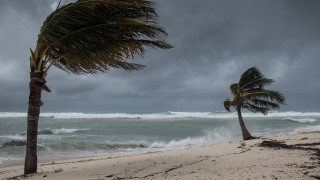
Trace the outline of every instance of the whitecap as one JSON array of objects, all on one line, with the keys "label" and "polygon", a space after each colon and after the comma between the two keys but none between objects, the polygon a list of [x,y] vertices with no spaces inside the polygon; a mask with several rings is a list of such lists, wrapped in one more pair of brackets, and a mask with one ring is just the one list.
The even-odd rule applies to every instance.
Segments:
[{"label": "whitecap", "polygon": [[174,140],[167,142],[161,141],[163,142],[157,142],[159,141],[153,142],[150,146],[150,148],[171,149],[184,148],[188,147],[203,146],[207,145],[216,144],[224,142],[229,142],[233,141],[240,140],[235,138],[235,134],[230,129],[224,128],[216,128],[212,130],[205,130],[203,135],[202,136],[194,137],[189,137],[179,140]]},{"label": "whitecap", "polygon": [[286,119],[286,120],[290,121],[303,123],[308,122],[314,122],[318,120],[311,118],[290,118]]},{"label": "whitecap", "polygon": [[320,131],[320,125],[316,125],[318,126],[313,126],[301,127],[294,130],[293,133],[294,134],[301,132],[307,132]]},{"label": "whitecap", "polygon": [[66,134],[73,133],[79,131],[85,131],[90,130],[88,128],[80,129],[74,129],[76,128],[72,129],[74,128],[69,129],[65,128],[60,128],[62,129],[55,129],[51,131],[55,134]]},{"label": "whitecap", "polygon": [[13,112],[0,112],[0,118],[14,118],[27,117],[27,113]]},{"label": "whitecap", "polygon": [[[151,119],[158,120],[169,119],[192,118],[221,118],[219,119],[237,118],[237,112],[179,112],[167,111],[169,112],[157,113],[145,113],[139,114],[117,113],[94,114],[78,113],[72,113],[74,112],[66,113],[41,113],[40,116],[42,118],[68,119],[92,119],[99,118],[103,119],[108,118],[118,118],[141,119]],[[320,117],[320,113],[316,112],[298,112],[292,111],[288,112],[284,112],[270,111],[267,116],[258,113],[244,112],[242,113],[243,117]],[[27,117],[27,113],[18,113],[0,112],[0,118],[8,118]]]},{"label": "whitecap", "polygon": [[19,134],[15,134],[17,135],[4,135],[0,136],[1,140],[3,137],[4,139],[17,140],[22,140],[26,139],[26,137]]}]

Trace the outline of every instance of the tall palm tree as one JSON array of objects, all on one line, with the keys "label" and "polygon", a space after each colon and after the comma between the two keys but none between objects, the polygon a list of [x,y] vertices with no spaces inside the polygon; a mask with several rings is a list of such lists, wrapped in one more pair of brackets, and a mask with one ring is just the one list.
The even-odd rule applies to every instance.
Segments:
[{"label": "tall palm tree", "polygon": [[49,15],[44,22],[39,34],[35,50],[30,49],[31,53],[30,60],[30,91],[28,113],[27,143],[24,174],[37,172],[37,141],[38,123],[40,112],[40,106],[43,104],[41,100],[41,94],[42,90],[50,92],[50,90],[46,85],[45,77],[53,65],[69,73],[80,74],[93,74],[106,72],[111,68],[120,68],[127,71],[140,70],[145,66],[127,61],[127,59],[133,59],[137,57],[142,57],[147,47],[165,49],[172,48],[171,44],[166,43],[164,39],[167,35],[166,31],[157,25],[157,14],[154,8],[154,3],[147,0],[79,0],[76,2],[61,6],[59,4],[56,10]]},{"label": "tall palm tree", "polygon": [[253,67],[247,70],[242,74],[240,79],[238,83],[232,84],[230,86],[230,91],[233,96],[233,100],[228,99],[224,101],[224,106],[227,111],[230,111],[230,107],[234,107],[237,111],[239,121],[242,132],[243,140],[246,140],[254,138],[249,132],[246,127],[241,114],[241,109],[245,108],[253,112],[258,112],[266,115],[270,109],[276,109],[280,108],[280,105],[284,105],[285,98],[282,94],[276,91],[268,90],[265,89],[265,87],[275,81],[274,80],[265,78],[263,74],[262,75],[257,68]]}]

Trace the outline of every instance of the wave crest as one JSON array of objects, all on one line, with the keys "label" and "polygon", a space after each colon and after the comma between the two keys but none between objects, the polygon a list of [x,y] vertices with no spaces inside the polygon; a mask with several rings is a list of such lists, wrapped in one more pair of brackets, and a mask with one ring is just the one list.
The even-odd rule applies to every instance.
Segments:
[{"label": "wave crest", "polygon": [[288,118],[285,120],[296,122],[304,123],[309,122],[313,122],[318,121],[316,119],[312,118]]},{"label": "wave crest", "polygon": [[52,145],[51,146],[50,148],[58,150],[66,151],[71,150],[77,150],[86,151],[86,150],[90,151],[95,150],[117,150],[122,149],[120,150],[127,149],[147,148],[149,147],[147,144],[143,143],[130,143],[132,142],[124,143],[107,143],[87,142],[81,142],[67,143],[64,142],[60,143]]},{"label": "wave crest", "polygon": [[12,140],[13,141],[6,142],[1,145],[1,148],[5,148],[13,146],[25,146],[26,145],[26,141]]},{"label": "wave crest", "polygon": [[[105,119],[123,118],[136,119],[165,119],[188,118],[220,118],[224,119],[229,118],[237,118],[237,113],[233,112],[232,113],[228,112],[175,112],[170,111],[161,113],[137,114],[119,113],[96,114],[74,113],[41,113],[40,116],[42,118],[68,119],[98,119],[96,118]],[[316,112],[293,112],[295,111],[287,112],[278,112],[274,111],[269,113],[267,117],[270,117],[320,117],[320,113]],[[18,113],[0,112],[0,118],[10,118],[27,117],[27,113]],[[244,112],[242,117],[266,117],[264,115],[257,113],[252,113]]]},{"label": "wave crest", "polygon": [[81,131],[85,131],[90,130],[86,128],[82,129],[78,129],[72,128],[70,129],[66,128],[62,128],[60,129],[56,129],[52,130],[53,134],[68,134]]}]

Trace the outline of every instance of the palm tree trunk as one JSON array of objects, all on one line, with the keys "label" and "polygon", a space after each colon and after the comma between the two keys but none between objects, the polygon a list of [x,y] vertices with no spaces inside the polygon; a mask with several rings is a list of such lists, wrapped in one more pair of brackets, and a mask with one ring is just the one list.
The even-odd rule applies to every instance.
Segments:
[{"label": "palm tree trunk", "polygon": [[30,82],[29,86],[30,90],[29,101],[27,123],[28,124],[27,129],[27,139],[26,154],[25,163],[24,174],[28,174],[37,172],[37,143],[38,127],[38,123],[40,112],[40,106],[42,105],[41,96],[42,89],[45,84],[45,80],[43,79],[42,78],[42,72],[31,72],[30,75]]},{"label": "palm tree trunk", "polygon": [[247,129],[244,122],[242,117],[241,110],[240,108],[237,108],[238,117],[240,125],[242,132],[243,140],[253,139],[251,138],[253,138]]}]

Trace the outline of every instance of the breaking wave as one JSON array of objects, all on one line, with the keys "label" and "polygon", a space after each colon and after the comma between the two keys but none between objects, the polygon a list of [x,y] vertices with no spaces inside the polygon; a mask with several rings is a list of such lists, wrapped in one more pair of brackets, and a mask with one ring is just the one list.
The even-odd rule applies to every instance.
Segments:
[{"label": "breaking wave", "polygon": [[39,135],[43,135],[58,134],[68,134],[81,131],[86,131],[90,129],[71,129],[63,128],[61,129],[52,129],[54,130],[46,129],[42,129],[39,131],[38,132]]},{"label": "breaking wave", "polygon": [[[241,140],[242,139],[241,132],[237,119],[237,114],[228,112],[169,112],[160,113],[138,114],[117,113],[101,114],[69,113],[41,113],[41,124],[39,125],[38,148],[40,156],[75,156],[129,152],[141,152],[158,151],[208,145]],[[295,133],[303,131],[320,131],[320,113],[311,112],[307,113],[301,112],[277,112],[273,111],[266,116],[256,113],[243,113],[248,129],[254,136],[263,137],[278,135],[285,133]],[[5,123],[1,124],[3,131],[0,132],[0,161],[9,158],[23,157],[25,147],[26,135],[26,113],[0,113],[0,121]]]},{"label": "breaking wave", "polygon": [[167,142],[153,142],[150,146],[150,148],[171,149],[183,148],[199,146],[203,146],[207,145],[216,144],[224,142],[229,142],[233,141],[240,140],[240,135],[238,140],[234,138],[234,133],[228,129],[224,128],[218,128],[220,129],[210,130],[206,130],[202,136],[194,137],[189,137],[179,140],[174,140]]},{"label": "breaking wave", "polygon": [[49,148],[49,149],[53,150],[66,151],[75,150],[86,151],[105,150],[121,150],[128,149],[147,148],[148,146],[149,145],[142,143],[129,142],[127,143],[107,143],[87,142],[83,142],[79,141],[81,142],[67,142],[69,143],[63,142],[59,143],[50,145]]},{"label": "breaking wave", "polygon": [[[40,116],[42,118],[68,119],[95,119],[99,118],[101,119],[108,118],[106,119],[113,118],[111,119],[118,118],[141,119],[164,119],[187,118],[220,118],[224,119],[229,118],[237,118],[237,113],[233,112],[232,113],[228,112],[173,112],[169,111],[162,113],[137,114],[119,113],[97,114],[73,113],[41,113]],[[257,113],[252,113],[244,112],[242,117],[307,117],[305,116],[312,117],[320,117],[320,113],[316,112],[278,112],[274,111],[269,113],[267,116]],[[18,113],[0,112],[0,118],[23,118],[27,117],[27,113]]]},{"label": "breaking wave", "polygon": [[5,148],[13,146],[25,146],[26,145],[26,141],[16,140],[11,140],[13,141],[6,142],[1,145],[0,148]]},{"label": "breaking wave", "polygon": [[316,119],[312,118],[288,118],[285,120],[296,122],[304,123],[309,122],[313,122],[318,121]]},{"label": "breaking wave", "polygon": [[294,134],[301,132],[309,132],[316,131],[320,131],[320,125],[315,125],[317,126],[312,126],[302,127],[298,128],[291,133]]}]

